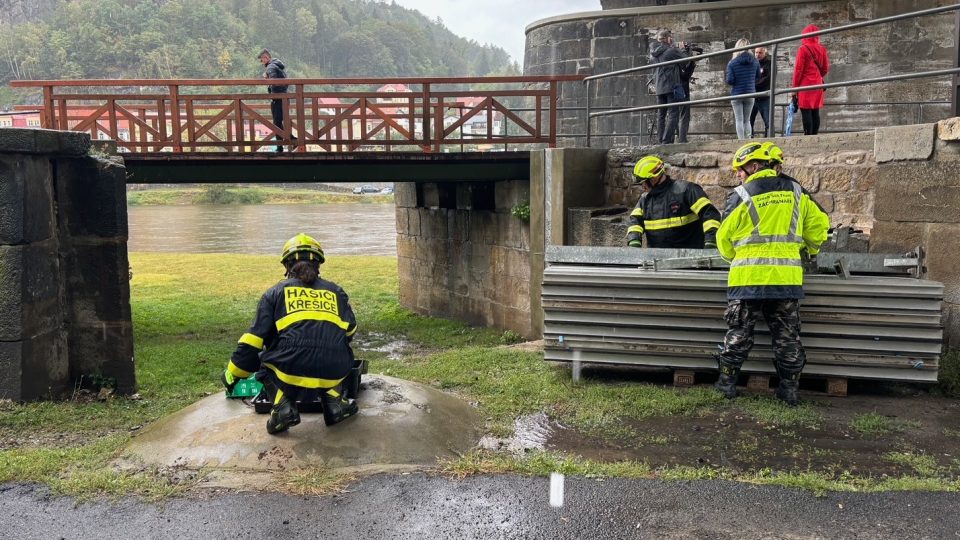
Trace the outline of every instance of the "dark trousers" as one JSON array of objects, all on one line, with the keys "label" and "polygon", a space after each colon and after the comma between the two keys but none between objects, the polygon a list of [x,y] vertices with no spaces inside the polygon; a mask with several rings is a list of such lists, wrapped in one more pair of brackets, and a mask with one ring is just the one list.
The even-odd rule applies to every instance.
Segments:
[{"label": "dark trousers", "polygon": [[819,109],[804,109],[800,108],[803,123],[804,135],[815,135],[819,133],[820,123],[820,116]]},{"label": "dark trousers", "polygon": [[[271,111],[274,124],[282,131],[284,128],[284,110],[285,106],[284,99],[273,99],[271,102]],[[275,140],[280,140],[283,138],[279,135],[277,135]],[[278,145],[278,150],[282,149],[282,147]]]},{"label": "dark trousers", "polygon": [[[750,116],[750,123],[754,136],[766,136],[769,124],[768,112],[769,102],[769,97],[755,98],[754,106]],[[758,132],[753,128],[755,125],[755,120],[758,114],[761,116],[763,122],[764,128],[763,132]]]},{"label": "dark trousers", "polygon": [[761,300],[729,300],[724,317],[728,327],[723,346],[718,358],[721,367],[740,369],[754,345],[754,331],[756,323],[761,317],[765,320],[771,333],[775,364],[779,377],[784,378],[799,374],[806,363],[805,353],[799,338],[800,328],[799,299],[763,299]]},{"label": "dark trousers", "polygon": [[[682,105],[678,107],[679,112],[678,129],[678,143],[688,143],[688,133],[690,121],[690,105]],[[688,97],[681,101],[689,101],[689,95]]]},{"label": "dark trousers", "polygon": [[[662,144],[672,144],[677,134],[679,111],[679,107],[670,107],[658,109],[658,141]],[[678,102],[672,92],[668,94],[657,94],[657,104],[667,104]]]}]

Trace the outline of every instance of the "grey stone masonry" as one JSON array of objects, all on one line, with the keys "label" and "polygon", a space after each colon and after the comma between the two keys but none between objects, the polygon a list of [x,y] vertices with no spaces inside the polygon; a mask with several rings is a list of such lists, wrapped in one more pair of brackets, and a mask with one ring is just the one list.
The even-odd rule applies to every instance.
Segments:
[{"label": "grey stone masonry", "polygon": [[496,327],[530,337],[535,334],[531,325],[530,225],[511,214],[513,208],[530,202],[530,181],[519,181],[405,184],[397,184],[397,241],[401,304],[421,314],[454,318],[476,325]]},{"label": "grey stone masonry", "polygon": [[[740,37],[755,43],[799,34],[811,22],[823,29],[945,5],[944,0],[735,0],[693,3],[674,1],[656,7],[646,0],[604,0],[604,10],[560,15],[533,22],[527,27],[523,71],[525,75],[598,75],[652,64],[649,51],[659,29],[672,29],[676,41],[696,44],[709,53],[733,47]],[[825,82],[834,83],[953,67],[955,13],[947,13],[828,34],[820,38],[830,56],[830,69]],[[950,77],[933,77],[827,89],[821,116],[821,133],[933,122],[949,116]],[[640,146],[654,141],[656,110],[595,117],[591,122],[592,147]],[[631,108],[656,104],[656,96],[648,91],[647,80],[653,70],[644,70],[596,80],[589,87],[592,110]],[[583,82],[570,82],[559,85],[559,146],[585,147],[587,88]],[[723,101],[691,109],[690,140],[736,138],[731,104]],[[696,65],[690,91],[692,99],[728,97],[731,87],[725,83],[725,69],[731,57],[721,55],[700,60]],[[779,45],[774,60],[777,70],[776,90],[791,87],[799,40]],[[777,95],[773,126],[779,134],[784,127],[787,95]],[[800,114],[795,115],[793,133],[802,133]],[[761,130],[764,124],[758,117],[754,129]]]},{"label": "grey stone masonry", "polygon": [[119,159],[99,159],[88,154],[91,146],[88,134],[28,129],[0,129],[0,399],[30,400],[59,398],[83,376],[95,376],[114,381],[117,392],[132,393],[136,388],[133,361],[133,342],[127,256],[126,172]]}]

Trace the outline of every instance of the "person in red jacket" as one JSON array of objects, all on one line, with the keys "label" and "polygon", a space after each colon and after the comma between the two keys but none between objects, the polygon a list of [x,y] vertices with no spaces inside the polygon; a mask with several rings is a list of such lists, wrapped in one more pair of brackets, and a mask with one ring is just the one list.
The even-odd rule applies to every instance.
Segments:
[{"label": "person in red jacket", "polygon": [[[826,50],[820,43],[818,36],[802,38],[797,54],[792,81],[793,87],[823,84],[823,78],[829,71],[829,58]],[[824,89],[798,92],[798,99],[805,135],[815,135],[819,132],[820,120],[820,110],[824,104]],[[821,30],[816,25],[812,24],[803,29],[802,34],[808,34]]]}]

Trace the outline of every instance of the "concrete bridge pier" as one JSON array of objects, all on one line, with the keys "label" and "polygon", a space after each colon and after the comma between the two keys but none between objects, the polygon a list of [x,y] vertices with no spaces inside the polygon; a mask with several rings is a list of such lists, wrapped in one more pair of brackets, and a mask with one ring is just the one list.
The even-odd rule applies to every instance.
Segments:
[{"label": "concrete bridge pier", "polygon": [[33,400],[59,397],[78,384],[109,385],[122,394],[136,390],[133,356],[133,342],[127,254],[126,172],[121,162],[90,155],[91,142],[88,134],[46,130],[0,129],[0,399]]}]

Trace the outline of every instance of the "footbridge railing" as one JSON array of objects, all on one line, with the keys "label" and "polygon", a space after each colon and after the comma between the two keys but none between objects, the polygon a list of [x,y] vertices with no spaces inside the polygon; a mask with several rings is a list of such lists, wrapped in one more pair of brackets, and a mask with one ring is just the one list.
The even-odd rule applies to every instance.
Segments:
[{"label": "footbridge railing", "polygon": [[[555,146],[557,135],[557,95],[561,82],[582,80],[582,76],[535,76],[527,77],[301,79],[284,79],[289,88],[286,94],[267,94],[264,79],[200,80],[137,79],[131,80],[28,80],[10,82],[13,87],[42,89],[41,125],[46,128],[88,132],[94,139],[114,139],[122,151],[141,153],[223,151],[237,153],[264,151],[280,145],[296,151],[403,151],[440,152],[451,147],[516,144]],[[272,120],[271,100],[283,100],[284,120],[282,128]]]},{"label": "footbridge railing", "polygon": [[[960,67],[915,72],[797,87],[777,88],[778,76],[777,61],[771,61],[770,86],[768,91],[693,100],[683,102],[593,111],[591,86],[598,80],[655,70],[660,67],[688,63],[689,57],[676,60],[651,64],[589,76],[583,79],[586,86],[586,147],[591,146],[592,130],[591,121],[597,117],[659,110],[684,105],[699,105],[728,102],[732,99],[769,98],[768,118],[774,118],[776,96],[803,91],[836,88],[932,77],[952,76],[954,110],[956,113],[960,84]],[[732,48],[696,55],[696,61],[718,56],[729,56],[736,52],[752,50],[758,47],[771,47],[770,57],[776,59],[779,45],[812,37],[845,32],[856,29],[951,12],[960,12],[960,3],[938,7],[869,20],[808,33],[753,43],[747,46]],[[773,136],[773,121],[767,124],[768,136]],[[960,22],[955,36],[960,37]],[[960,51],[955,56],[960,63]],[[960,50],[960,42],[955,45]]]}]

